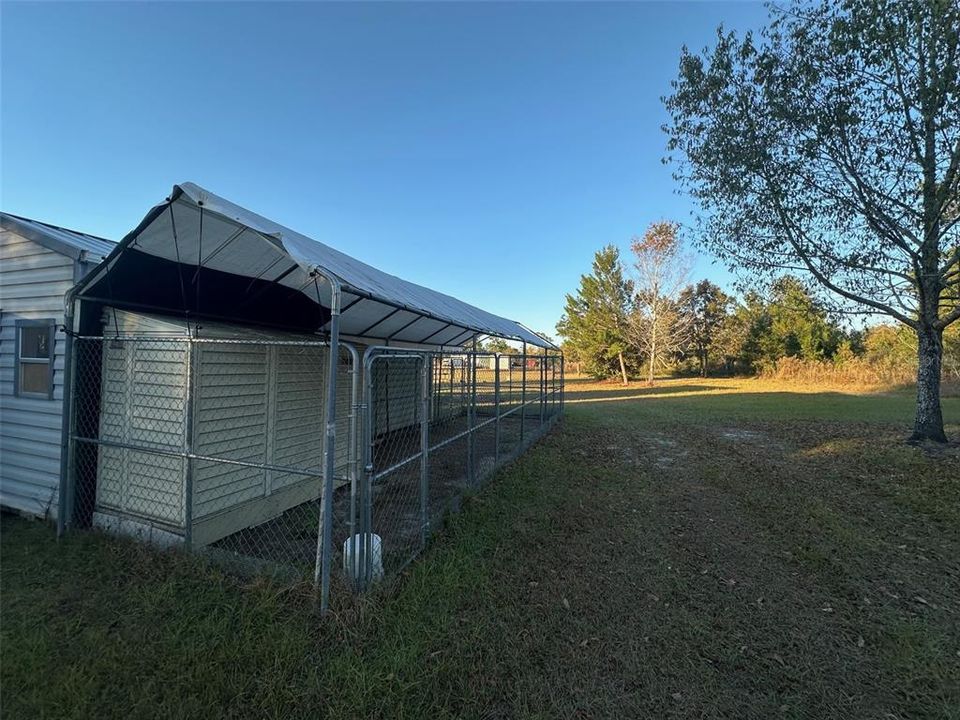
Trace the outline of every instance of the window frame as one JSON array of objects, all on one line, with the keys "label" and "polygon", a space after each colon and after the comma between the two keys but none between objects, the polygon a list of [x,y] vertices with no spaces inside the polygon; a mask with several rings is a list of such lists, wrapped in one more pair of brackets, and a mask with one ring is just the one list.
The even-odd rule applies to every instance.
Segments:
[{"label": "window frame", "polygon": [[[28,320],[21,319],[16,321],[15,328],[14,387],[14,396],[23,398],[52,400],[54,396],[54,379],[55,349],[57,322],[53,317],[44,319]],[[29,328],[44,327],[48,328],[48,341],[51,355],[46,359],[21,357],[22,337],[22,328]],[[22,390],[21,385],[22,364],[42,364],[47,362],[48,368],[48,373],[47,377],[48,391],[40,393]]]}]

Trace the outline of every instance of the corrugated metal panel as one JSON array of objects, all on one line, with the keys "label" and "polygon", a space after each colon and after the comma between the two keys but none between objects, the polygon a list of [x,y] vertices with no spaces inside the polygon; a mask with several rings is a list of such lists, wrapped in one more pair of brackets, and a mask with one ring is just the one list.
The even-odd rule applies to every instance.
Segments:
[{"label": "corrugated metal panel", "polygon": [[7,228],[6,223],[0,234],[0,505],[37,515],[56,516],[59,482],[64,354],[65,343],[62,331],[56,334],[53,350],[54,376],[54,399],[14,397],[16,322],[22,319],[50,319],[59,324],[63,324],[64,296],[73,284],[75,263],[72,258],[59,254]]},{"label": "corrugated metal panel", "polygon": [[[43,242],[42,238],[48,238],[51,242],[91,254],[97,262],[107,255],[115,247],[116,243],[107,239],[71,230],[32,219],[6,213],[0,213],[0,224],[5,229],[11,230],[25,237],[30,237],[37,242]],[[58,249],[50,245],[50,249]]]}]

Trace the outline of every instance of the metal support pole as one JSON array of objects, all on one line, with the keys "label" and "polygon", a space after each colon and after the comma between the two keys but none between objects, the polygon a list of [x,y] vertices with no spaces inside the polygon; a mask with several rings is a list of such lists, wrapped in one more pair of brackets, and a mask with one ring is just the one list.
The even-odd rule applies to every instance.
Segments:
[{"label": "metal support pole", "polygon": [[474,336],[472,346],[472,353],[468,354],[468,366],[470,374],[470,397],[468,409],[468,451],[467,455],[468,465],[468,482],[471,486],[476,482],[475,465],[475,441],[474,434],[476,406],[476,377],[477,345],[476,335]]},{"label": "metal support pole", "polygon": [[193,340],[191,336],[187,341],[187,349],[186,386],[184,390],[184,401],[186,424],[186,431],[184,435],[184,447],[187,465],[184,477],[183,504],[183,523],[184,543],[188,551],[193,549],[193,461],[190,457],[193,453],[193,389],[196,372],[194,365],[196,361],[196,352]]},{"label": "metal support pole", "polygon": [[522,446],[524,439],[524,431],[526,411],[526,386],[527,364],[527,345],[524,341],[522,345],[523,357],[521,377],[521,396],[520,419],[520,445]]},{"label": "metal support pole", "polygon": [[357,524],[357,498],[359,481],[362,471],[362,460],[360,450],[358,430],[362,405],[360,401],[361,380],[362,378],[358,352],[354,346],[347,342],[341,345],[348,350],[351,360],[351,404],[349,434],[348,461],[350,488],[350,508],[348,522],[348,531],[352,549],[351,560],[355,569],[358,555]]},{"label": "metal support pole", "polygon": [[321,589],[320,606],[321,612],[325,612],[329,609],[330,571],[332,552],[332,511],[333,477],[335,469],[336,421],[336,394],[339,351],[339,332],[340,310],[342,301],[340,284],[336,277],[317,268],[315,272],[326,279],[330,286],[331,295],[330,312],[330,328],[326,417],[326,429],[324,447],[324,469],[317,546],[317,558],[314,581]]},{"label": "metal support pole", "polygon": [[421,546],[425,547],[429,533],[429,421],[430,393],[429,382],[430,364],[425,356],[421,361],[421,411],[420,434],[421,463],[420,474],[420,506],[421,528]]},{"label": "metal support pole", "polygon": [[561,351],[560,358],[560,406],[559,408],[561,416],[564,410],[565,392],[565,357]]},{"label": "metal support pole", "polygon": [[61,537],[66,531],[68,524],[72,524],[73,514],[72,492],[73,488],[73,445],[71,437],[73,427],[74,403],[72,388],[76,370],[76,363],[74,353],[74,301],[68,297],[66,310],[64,327],[65,333],[63,399],[64,405],[61,430],[61,447],[57,518],[57,537]]},{"label": "metal support pole", "polygon": [[363,357],[363,394],[364,400],[361,408],[364,420],[361,433],[363,445],[363,466],[360,485],[359,504],[360,543],[355,555],[354,565],[351,569],[354,575],[356,589],[361,590],[368,588],[371,577],[371,565],[369,561],[371,524],[372,520],[371,502],[374,461],[372,444],[374,429],[372,394],[373,378],[372,361],[369,348]]},{"label": "metal support pole", "polygon": [[557,414],[559,399],[558,395],[557,376],[558,357],[552,354],[550,367],[551,371],[550,387],[551,393],[551,405],[550,416],[552,420]]},{"label": "metal support pole", "polygon": [[495,372],[494,381],[495,424],[495,430],[494,467],[499,466],[500,454],[500,445],[501,425],[500,418],[501,414],[500,399],[500,354],[494,354],[494,368]]},{"label": "metal support pole", "polygon": [[539,420],[540,430],[542,431],[544,425],[546,396],[546,350],[540,357],[539,362],[539,391],[540,395],[539,402],[540,407],[539,414]]}]

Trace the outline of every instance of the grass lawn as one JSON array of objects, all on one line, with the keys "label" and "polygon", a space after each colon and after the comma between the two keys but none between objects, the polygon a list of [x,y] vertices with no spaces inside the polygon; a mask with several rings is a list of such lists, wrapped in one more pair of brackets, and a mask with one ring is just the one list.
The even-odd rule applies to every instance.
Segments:
[{"label": "grass lawn", "polygon": [[[467,505],[393,589],[340,607],[319,623],[306,589],[238,581],[193,559],[90,534],[76,534],[59,543],[42,523],[3,518],[0,640],[3,717],[37,718],[271,717],[510,718],[519,717],[960,718],[960,450],[931,455],[903,444],[913,418],[910,394],[854,394],[744,380],[668,380],[653,388],[570,382],[564,423]],[[960,398],[948,398],[943,406],[952,437],[960,437]]]}]

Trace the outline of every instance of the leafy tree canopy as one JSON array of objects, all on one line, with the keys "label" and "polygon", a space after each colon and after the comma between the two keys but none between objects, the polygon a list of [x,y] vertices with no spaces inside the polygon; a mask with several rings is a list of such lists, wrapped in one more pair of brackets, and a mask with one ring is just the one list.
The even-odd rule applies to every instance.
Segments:
[{"label": "leafy tree canopy", "polygon": [[866,312],[885,314],[912,328],[918,336],[918,402],[914,439],[945,440],[939,397],[943,329],[960,318],[960,5],[956,0],[841,0],[819,3],[794,0],[783,7],[770,4],[771,24],[759,34],[739,37],[720,28],[715,46],[698,55],[684,49],[673,94],[664,99],[672,120],[665,126],[678,178],[701,206],[699,242],[733,266],[754,273],[806,272],[842,301],[855,303]]}]

